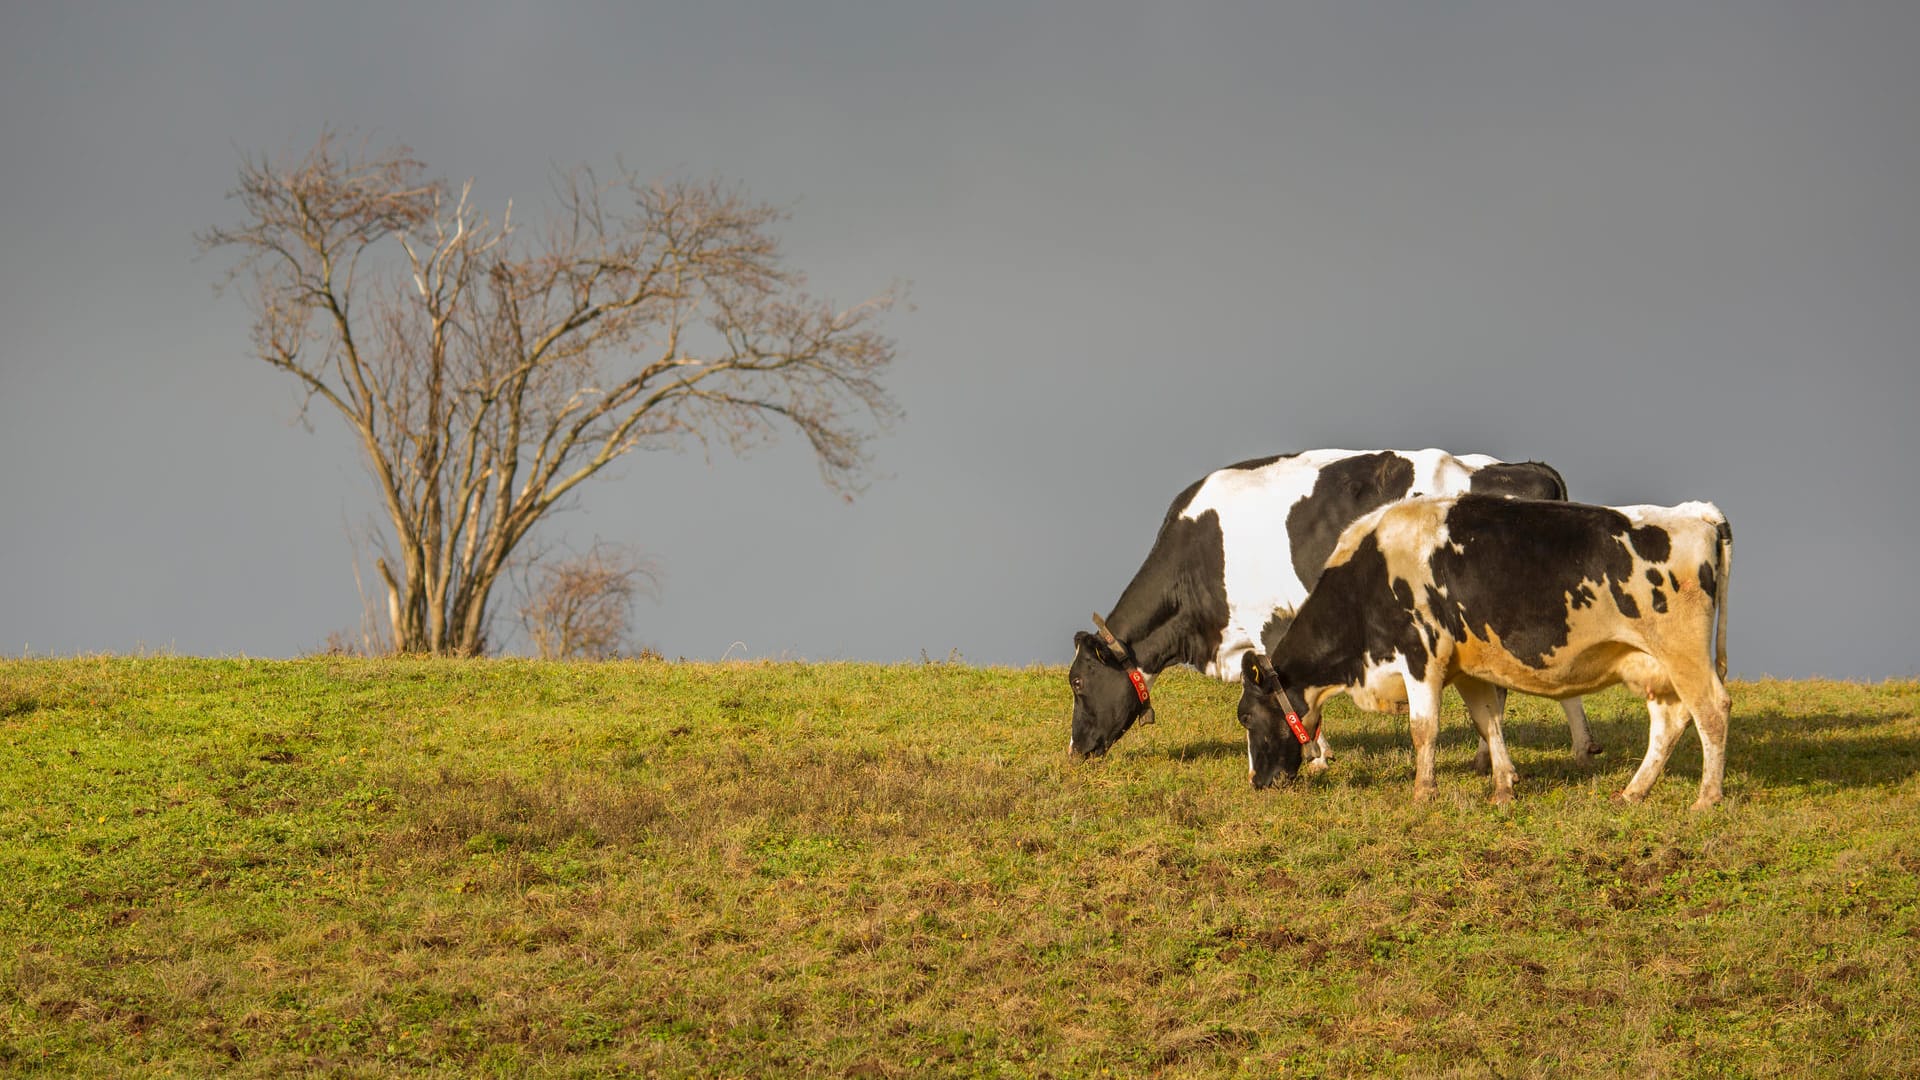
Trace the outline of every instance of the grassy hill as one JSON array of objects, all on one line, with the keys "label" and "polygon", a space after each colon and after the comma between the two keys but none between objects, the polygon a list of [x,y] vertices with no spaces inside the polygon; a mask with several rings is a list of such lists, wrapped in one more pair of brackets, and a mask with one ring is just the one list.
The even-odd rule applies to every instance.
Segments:
[{"label": "grassy hill", "polygon": [[66,1075],[338,1074],[981,1076],[1216,1075],[1890,1075],[1920,1071],[1920,683],[1737,683],[1725,804],[1690,815],[1700,753],[1690,734],[1645,806],[1610,804],[1646,746],[1644,706],[1618,690],[1588,700],[1602,763],[1574,765],[1557,707],[1515,697],[1507,731],[1523,779],[1511,811],[1490,807],[1457,699],[1443,724],[1439,799],[1416,810],[1404,720],[1331,709],[1334,768],[1282,791],[1252,792],[1233,710],[1238,688],[1175,672],[1155,687],[1160,723],[1131,733],[1105,761],[1069,762],[1064,671],[929,666],[161,659],[0,660],[0,1073]]}]

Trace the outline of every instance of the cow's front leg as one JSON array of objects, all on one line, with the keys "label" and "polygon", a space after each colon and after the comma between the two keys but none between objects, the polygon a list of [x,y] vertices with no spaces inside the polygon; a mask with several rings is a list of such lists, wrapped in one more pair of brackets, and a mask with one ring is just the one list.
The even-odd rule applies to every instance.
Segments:
[{"label": "cow's front leg", "polygon": [[[1478,775],[1487,776],[1492,774],[1493,759],[1487,737],[1478,717],[1473,718],[1478,734],[1478,745],[1473,765],[1474,770]],[[1495,700],[1494,709],[1503,718],[1507,692],[1504,688],[1494,687]]]},{"label": "cow's front leg", "polygon": [[1318,732],[1314,744],[1316,755],[1306,766],[1309,771],[1319,773],[1327,770],[1333,757],[1324,730],[1320,726],[1320,706],[1316,705],[1302,721],[1307,727]]},{"label": "cow's front leg", "polygon": [[1414,801],[1427,802],[1438,792],[1435,775],[1435,752],[1439,723],[1440,701],[1440,688],[1417,683],[1410,679],[1407,683],[1410,726],[1414,748],[1415,770]]}]

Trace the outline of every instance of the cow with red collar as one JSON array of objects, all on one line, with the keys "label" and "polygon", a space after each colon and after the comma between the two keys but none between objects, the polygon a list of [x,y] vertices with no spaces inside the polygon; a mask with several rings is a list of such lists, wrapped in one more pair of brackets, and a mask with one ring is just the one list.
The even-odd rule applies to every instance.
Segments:
[{"label": "cow with red collar", "polygon": [[[1103,755],[1135,723],[1152,723],[1151,683],[1165,668],[1186,663],[1224,681],[1239,678],[1241,657],[1285,629],[1313,585],[1343,530],[1362,515],[1401,498],[1469,492],[1564,501],[1567,489],[1558,471],[1540,462],[1507,463],[1481,454],[1459,456],[1439,450],[1359,452],[1329,448],[1248,461],[1215,471],[1188,487],[1172,503],[1146,560],[1106,617],[1094,616],[1097,633],[1077,633],[1069,678],[1074,700],[1070,747],[1076,757]],[[1592,742],[1580,700],[1563,701],[1577,760],[1601,752]],[[1393,703],[1362,699],[1363,707],[1389,709]],[[1492,762],[1485,746],[1476,762],[1484,771]],[[1327,757],[1324,738],[1318,744],[1320,765]]]},{"label": "cow with red collar", "polygon": [[1343,533],[1312,593],[1283,630],[1267,641],[1267,657],[1251,653],[1243,660],[1240,720],[1246,730],[1250,775],[1255,788],[1296,773],[1327,696],[1343,691],[1408,702],[1415,756],[1415,799],[1435,794],[1434,752],[1442,690],[1455,685],[1491,753],[1496,802],[1510,801],[1515,772],[1502,737],[1498,688],[1563,699],[1622,682],[1647,700],[1651,716],[1649,750],[1620,797],[1634,803],[1645,797],[1691,718],[1703,748],[1703,766],[1695,810],[1721,799],[1730,698],[1724,684],[1726,612],[1732,541],[1726,517],[1710,503],[1613,508],[1468,495],[1397,501],[1363,517]]}]

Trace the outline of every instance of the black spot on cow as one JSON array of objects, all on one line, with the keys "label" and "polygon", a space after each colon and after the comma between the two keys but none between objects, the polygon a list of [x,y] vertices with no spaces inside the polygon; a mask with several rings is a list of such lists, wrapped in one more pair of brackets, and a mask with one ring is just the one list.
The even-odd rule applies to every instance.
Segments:
[{"label": "black spot on cow", "polygon": [[1391,594],[1400,607],[1400,614],[1406,618],[1414,633],[1393,638],[1382,647],[1370,648],[1368,656],[1369,663],[1383,663],[1390,660],[1397,651],[1406,657],[1409,672],[1414,679],[1418,680],[1424,677],[1429,642],[1433,640],[1433,633],[1419,618],[1415,606],[1415,599],[1410,582],[1395,576],[1391,582]]},{"label": "black spot on cow", "polygon": [[1649,583],[1657,588],[1663,584],[1664,580],[1661,570],[1657,568],[1649,568],[1646,572],[1646,577]]},{"label": "black spot on cow", "polygon": [[1380,654],[1369,654],[1370,661],[1381,663],[1391,660],[1395,651],[1404,656],[1408,674],[1417,682],[1425,678],[1427,663],[1430,653],[1428,642],[1433,639],[1432,630],[1416,617],[1409,622],[1412,632],[1399,640],[1393,649]]},{"label": "black spot on cow", "polygon": [[1441,592],[1430,584],[1426,589],[1428,608],[1440,625],[1455,640],[1466,637],[1466,627],[1460,620],[1460,612],[1456,605],[1449,603]]},{"label": "black spot on cow", "polygon": [[1717,586],[1715,569],[1712,563],[1703,561],[1698,568],[1698,576],[1702,590],[1709,598],[1717,599]]},{"label": "black spot on cow", "polygon": [[1651,605],[1655,612],[1663,614],[1668,611],[1668,605],[1664,593],[1660,588],[1656,587],[1651,591]]},{"label": "black spot on cow", "polygon": [[1312,491],[1290,509],[1287,520],[1293,564],[1300,581],[1312,588],[1345,527],[1374,509],[1405,497],[1413,485],[1414,469],[1412,461],[1388,451],[1349,457],[1323,467]]},{"label": "black spot on cow", "polygon": [[1632,595],[1624,590],[1621,584],[1617,581],[1610,581],[1609,586],[1611,594],[1619,611],[1628,618],[1632,619],[1640,617],[1638,604]]},{"label": "black spot on cow", "polygon": [[1564,480],[1558,472],[1543,462],[1493,463],[1475,471],[1470,478],[1469,489],[1470,493],[1558,501],[1565,501],[1568,496]]},{"label": "black spot on cow", "polygon": [[1629,536],[1633,548],[1646,562],[1663,563],[1671,556],[1671,539],[1665,530],[1657,526],[1645,526],[1631,529]]},{"label": "black spot on cow", "polygon": [[[1457,500],[1445,523],[1454,544],[1437,549],[1429,560],[1434,580],[1456,612],[1455,619],[1481,640],[1497,636],[1511,654],[1534,667],[1546,667],[1546,657],[1568,641],[1567,608],[1587,606],[1598,599],[1586,583],[1602,581],[1623,613],[1637,618],[1638,606],[1621,586],[1632,577],[1634,562],[1626,541],[1633,528],[1625,516],[1608,508],[1568,504],[1517,503],[1506,499],[1467,495]],[[1472,553],[1470,559],[1455,547]]]},{"label": "black spot on cow", "polygon": [[1402,611],[1410,613],[1415,610],[1415,601],[1410,582],[1402,578],[1392,576],[1389,588],[1392,596]]},{"label": "black spot on cow", "polygon": [[[1420,630],[1423,636],[1422,643],[1426,651],[1426,655],[1420,658],[1420,671],[1424,673],[1426,656],[1432,656],[1438,651],[1439,635],[1439,628],[1433,622],[1421,616],[1418,620]],[[1409,656],[1410,664],[1413,657]]]},{"label": "black spot on cow", "polygon": [[1670,567],[1667,574],[1667,580],[1670,590],[1676,593],[1680,592],[1680,585],[1678,579]]}]

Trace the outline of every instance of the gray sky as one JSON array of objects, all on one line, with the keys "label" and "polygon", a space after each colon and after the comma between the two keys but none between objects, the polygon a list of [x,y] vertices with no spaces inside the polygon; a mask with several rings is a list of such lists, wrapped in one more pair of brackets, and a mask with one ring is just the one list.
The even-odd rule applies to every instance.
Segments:
[{"label": "gray sky", "polygon": [[890,381],[908,416],[874,447],[880,477],[850,506],[822,484],[803,441],[791,436],[747,458],[635,454],[553,523],[553,541],[635,543],[661,562],[665,593],[637,609],[638,637],[671,655],[883,659],[960,654],[982,663],[1064,662],[1089,609],[1108,609],[1144,555],[1170,498],[1212,466],[1308,446],[1442,448],[1553,462],[1583,502],[1717,501],[1735,525],[1731,660],[1735,675],[1914,676],[1920,424],[1920,5],[1897,3],[1101,3],[805,3],[659,5],[5,4],[0,20],[0,651],[298,655],[358,621],[349,531],[369,519],[371,489],[340,423],[318,412],[303,430],[291,381],[248,357],[248,315],[236,295],[214,296],[219,264],[194,256],[193,230],[224,221],[241,151],[304,151],[326,124],[413,146],[439,176],[477,179],[481,200],[532,216],[554,165],[624,161],[647,174],[719,175],[796,212],[781,235],[816,291],[850,303],[902,277],[916,306],[888,319],[901,353]]}]

